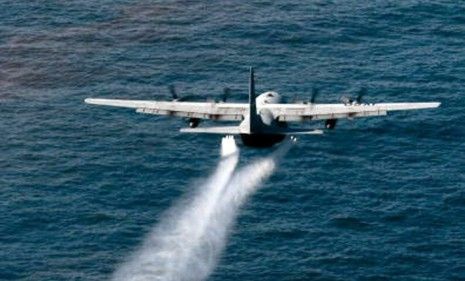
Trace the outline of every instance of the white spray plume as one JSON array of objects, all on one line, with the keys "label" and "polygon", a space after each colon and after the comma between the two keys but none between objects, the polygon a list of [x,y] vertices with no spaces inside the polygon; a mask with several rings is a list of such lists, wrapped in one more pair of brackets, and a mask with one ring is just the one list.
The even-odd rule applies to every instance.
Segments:
[{"label": "white spray plume", "polygon": [[[272,175],[279,161],[289,150],[296,141],[296,137],[292,137],[284,142],[278,149],[269,156],[255,161],[237,171],[231,179],[224,192],[221,196],[215,216],[212,220],[212,227],[215,231],[215,235],[211,236],[211,245],[216,245],[217,251],[221,251],[226,243],[227,235],[233,224],[240,208],[246,201],[260,186],[262,182]],[[216,254],[219,257],[220,252]]]},{"label": "white spray plume", "polygon": [[222,157],[226,157],[238,152],[238,149],[233,136],[226,136],[222,138],[221,149],[221,155]]},{"label": "white spray plume", "polygon": [[214,173],[199,189],[190,203],[174,207],[170,216],[164,217],[160,223],[145,240],[141,248],[125,263],[114,273],[113,280],[118,281],[146,281],[150,280],[177,281],[191,280],[196,281],[205,280],[212,272],[226,243],[227,235],[232,225],[240,207],[259,185],[265,179],[273,172],[276,166],[276,161],[284,155],[290,148],[292,141],[288,141],[269,157],[254,162],[244,167],[233,175],[239,156],[237,147],[233,137],[224,137],[222,141],[221,153],[223,157]]}]

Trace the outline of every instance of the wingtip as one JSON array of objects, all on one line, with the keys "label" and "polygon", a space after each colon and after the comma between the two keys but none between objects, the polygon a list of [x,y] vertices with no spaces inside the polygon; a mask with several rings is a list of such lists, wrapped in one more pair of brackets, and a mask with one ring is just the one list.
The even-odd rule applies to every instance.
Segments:
[{"label": "wingtip", "polygon": [[100,103],[101,101],[102,103],[103,99],[95,98],[86,98],[85,97],[84,102],[88,104],[99,105]]},{"label": "wingtip", "polygon": [[427,102],[426,104],[426,108],[437,108],[441,106],[441,102]]}]

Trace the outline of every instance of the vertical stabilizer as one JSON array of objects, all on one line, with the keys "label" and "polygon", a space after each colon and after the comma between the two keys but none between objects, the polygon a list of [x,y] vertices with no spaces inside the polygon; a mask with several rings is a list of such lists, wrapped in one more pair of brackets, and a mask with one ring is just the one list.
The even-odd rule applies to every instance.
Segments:
[{"label": "vertical stabilizer", "polygon": [[259,128],[259,122],[257,113],[256,102],[255,86],[254,75],[254,71],[253,67],[250,67],[249,88],[249,129],[250,133],[257,132]]}]

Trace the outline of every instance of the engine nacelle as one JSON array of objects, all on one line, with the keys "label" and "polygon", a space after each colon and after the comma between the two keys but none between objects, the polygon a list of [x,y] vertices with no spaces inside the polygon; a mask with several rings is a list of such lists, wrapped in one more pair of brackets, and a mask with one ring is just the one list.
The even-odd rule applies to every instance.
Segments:
[{"label": "engine nacelle", "polygon": [[198,118],[190,118],[188,121],[188,125],[190,128],[194,128],[198,127],[199,123],[200,123],[200,119]]},{"label": "engine nacelle", "polygon": [[325,128],[328,129],[334,129],[336,125],[337,121],[337,119],[327,119],[325,122]]}]

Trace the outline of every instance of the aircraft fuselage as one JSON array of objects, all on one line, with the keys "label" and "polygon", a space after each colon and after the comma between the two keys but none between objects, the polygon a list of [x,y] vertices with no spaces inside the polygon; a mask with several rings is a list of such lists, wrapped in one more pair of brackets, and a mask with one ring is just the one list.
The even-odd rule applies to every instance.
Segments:
[{"label": "aircraft fuselage", "polygon": [[285,139],[286,135],[280,134],[240,134],[241,138],[242,141],[245,146],[261,148],[264,148],[273,146],[273,145],[282,141]]},{"label": "aircraft fuselage", "polygon": [[257,118],[253,119],[248,117],[240,124],[240,127],[249,129],[249,133],[240,134],[243,144],[246,146],[262,148],[269,147],[284,140],[287,135],[274,133],[280,128],[287,128],[287,122],[280,122],[275,119],[272,113],[262,107],[263,105],[280,103],[282,99],[278,93],[270,91],[261,94],[255,98],[256,108],[256,114]]}]

